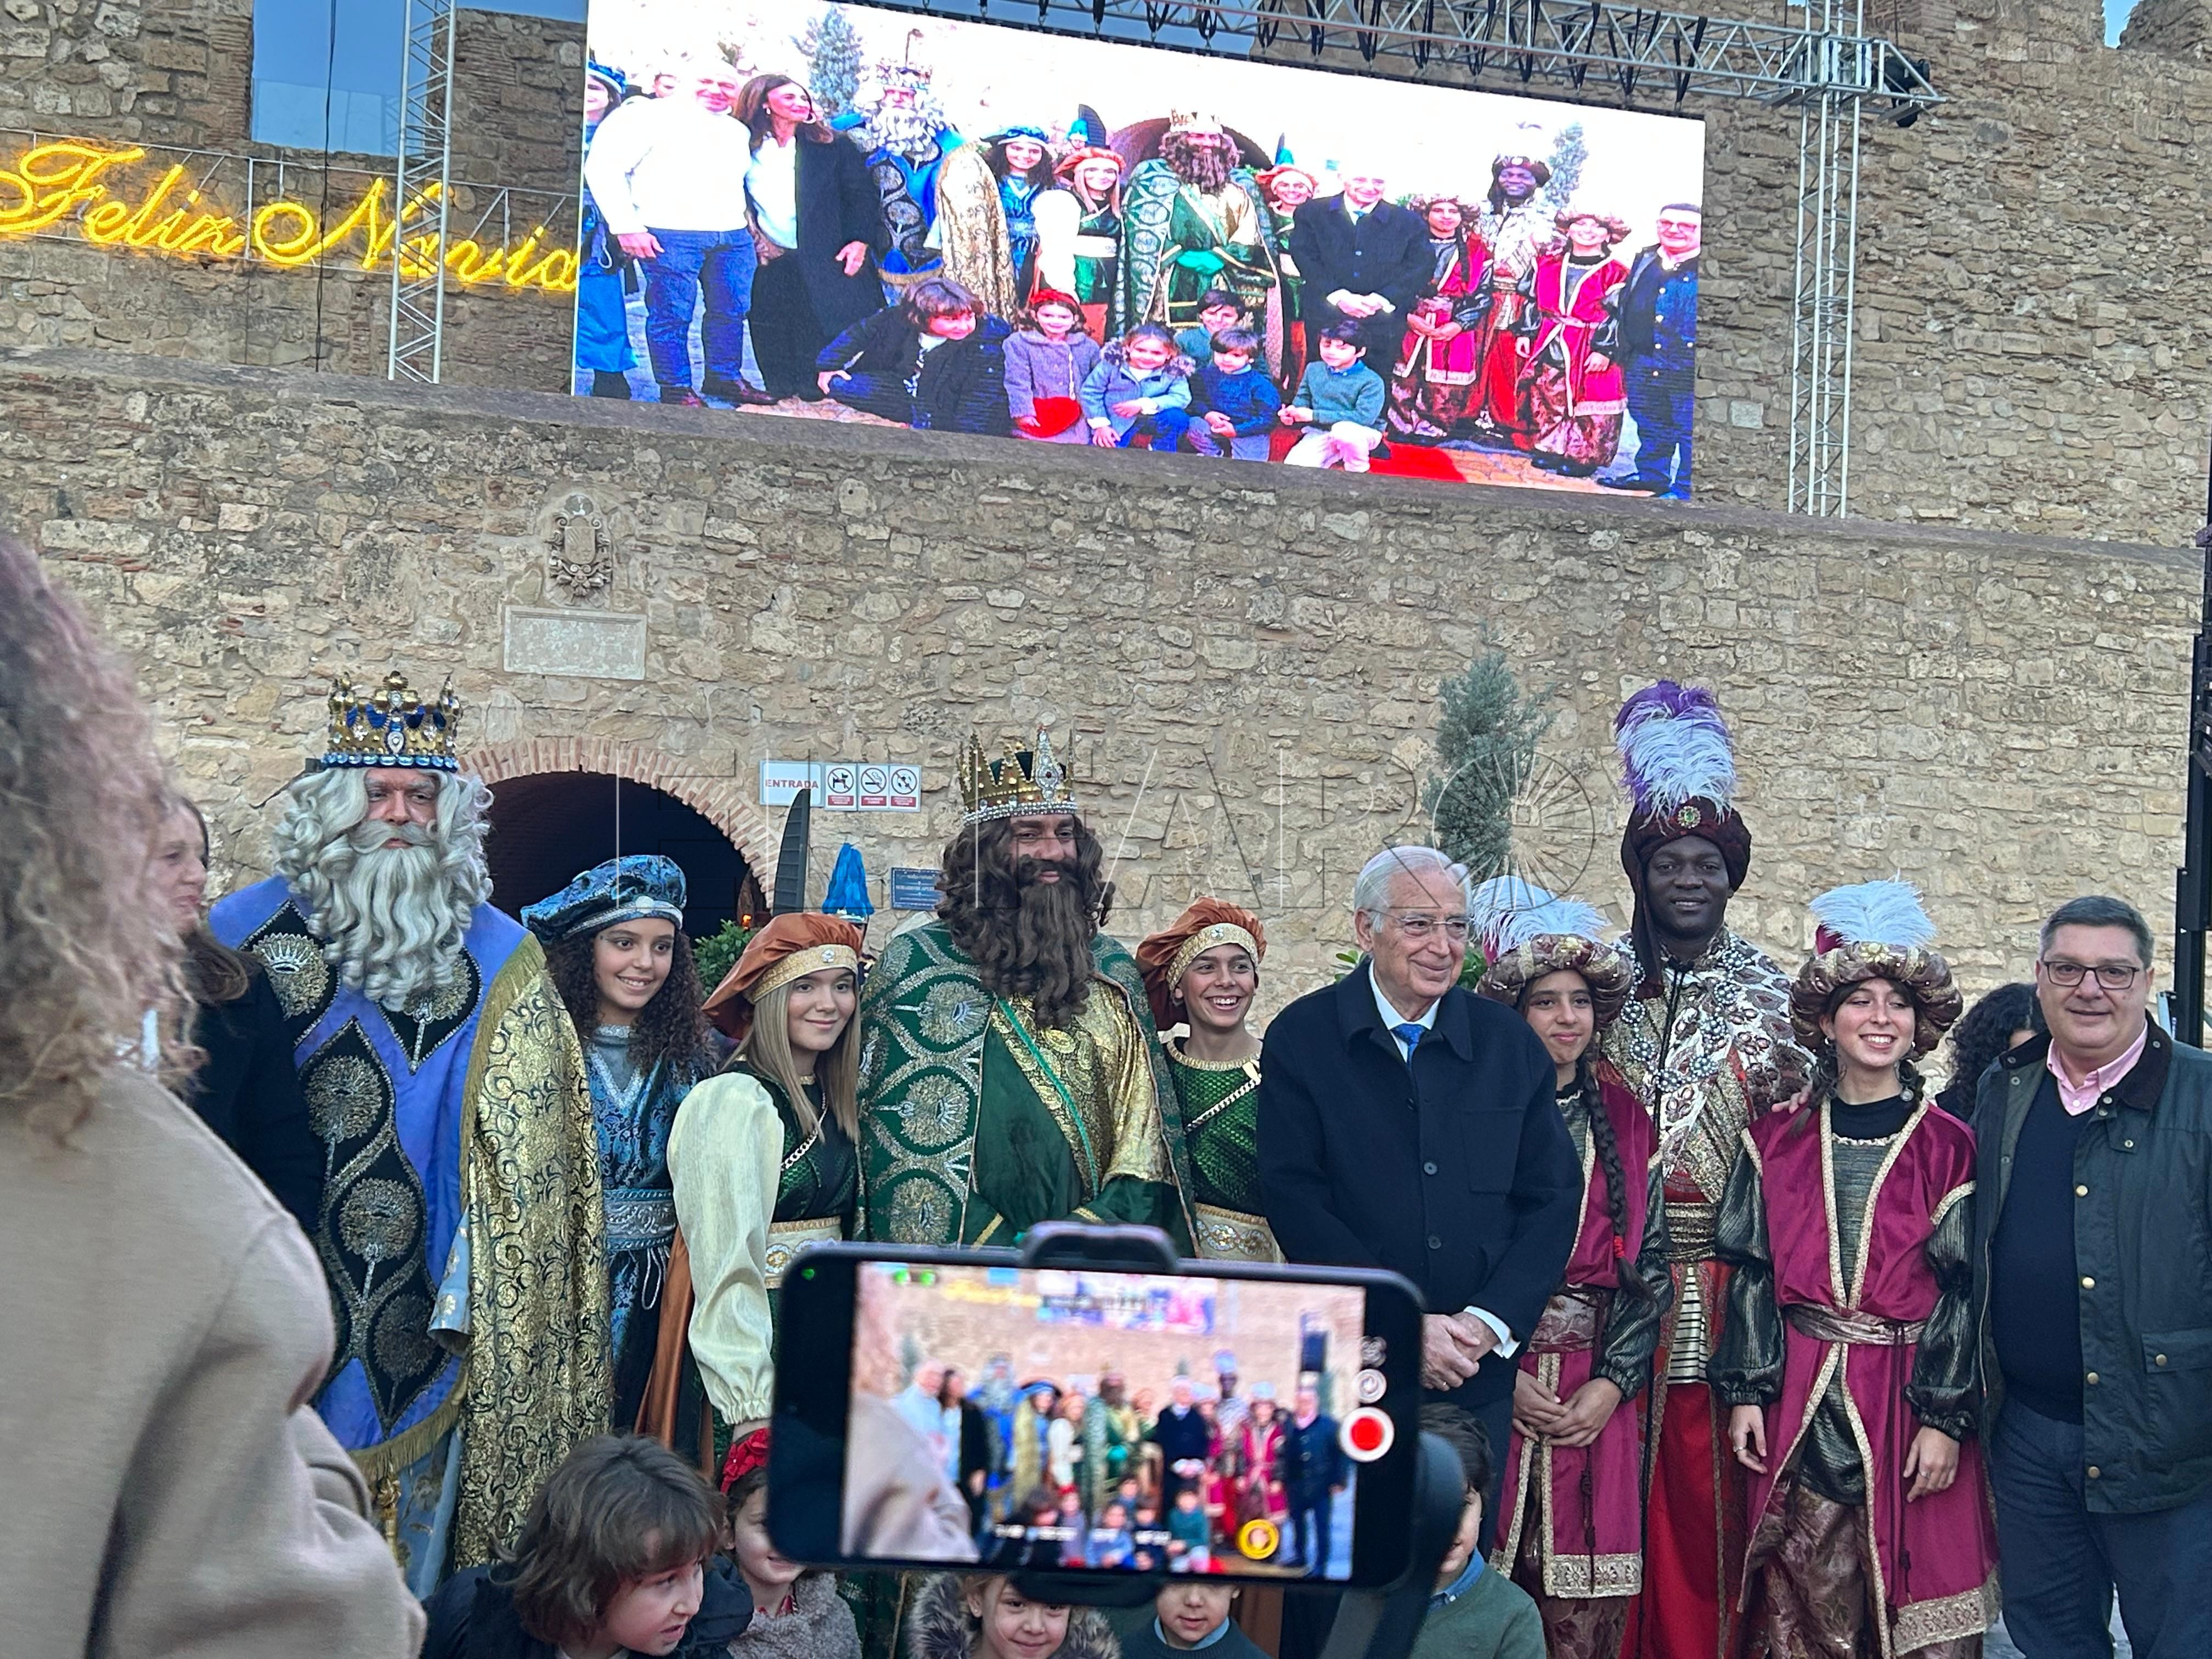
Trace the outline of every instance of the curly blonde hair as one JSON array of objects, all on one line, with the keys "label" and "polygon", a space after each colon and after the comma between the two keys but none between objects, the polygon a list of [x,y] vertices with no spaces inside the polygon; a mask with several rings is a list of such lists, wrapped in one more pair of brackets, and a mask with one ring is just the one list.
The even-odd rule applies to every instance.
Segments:
[{"label": "curly blonde hair", "polygon": [[161,1056],[171,1082],[198,1056],[188,1044],[181,947],[165,924],[150,856],[168,804],[147,716],[129,665],[103,639],[76,600],[51,580],[28,547],[0,534],[0,808],[7,831],[0,840],[0,1115],[18,1115],[34,1129],[63,1139],[92,1112],[107,1074],[131,1061],[147,1010],[160,1021]]}]

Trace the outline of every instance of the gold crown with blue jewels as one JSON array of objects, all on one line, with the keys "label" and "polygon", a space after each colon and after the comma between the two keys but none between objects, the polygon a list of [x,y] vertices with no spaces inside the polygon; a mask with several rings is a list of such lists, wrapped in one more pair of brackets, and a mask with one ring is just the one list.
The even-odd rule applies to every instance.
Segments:
[{"label": "gold crown with blue jewels", "polygon": [[963,824],[974,825],[1000,818],[1050,813],[1076,813],[1081,811],[1073,795],[1071,769],[1054,756],[1048,728],[1039,726],[1031,749],[1019,749],[1012,738],[1006,740],[1002,756],[987,759],[979,738],[972,732],[958,758],[957,769],[964,809]]},{"label": "gold crown with blue jewels", "polygon": [[462,705],[449,682],[434,701],[427,701],[410,690],[404,675],[395,671],[373,693],[342,678],[334,678],[329,701],[329,729],[321,768],[389,768],[458,771],[459,764],[456,745]]}]

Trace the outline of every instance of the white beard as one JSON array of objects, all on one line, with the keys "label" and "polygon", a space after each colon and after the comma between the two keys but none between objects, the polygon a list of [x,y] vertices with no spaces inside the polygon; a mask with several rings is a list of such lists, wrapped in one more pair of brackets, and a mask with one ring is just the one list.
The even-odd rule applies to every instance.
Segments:
[{"label": "white beard", "polygon": [[[276,868],[306,905],[309,925],[342,981],[386,1008],[411,1011],[461,980],[463,942],[477,906],[489,897],[489,884],[482,858],[482,786],[472,779],[441,778],[439,821],[430,829],[364,822],[365,797],[359,776],[325,772],[295,787],[293,809],[278,831]],[[394,849],[384,844],[397,835],[418,843]]]},{"label": "white beard", "polygon": [[872,147],[883,148],[910,161],[927,156],[948,124],[934,100],[926,95],[912,106],[880,106],[869,115],[865,130]]}]

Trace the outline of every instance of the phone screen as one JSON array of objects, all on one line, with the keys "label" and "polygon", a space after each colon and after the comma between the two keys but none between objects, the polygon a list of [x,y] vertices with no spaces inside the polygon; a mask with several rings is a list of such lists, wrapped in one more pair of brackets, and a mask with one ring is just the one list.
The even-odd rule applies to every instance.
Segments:
[{"label": "phone screen", "polygon": [[1008,1569],[1224,1574],[1254,1579],[1353,1580],[1362,1478],[1405,1485],[1397,1460],[1382,1466],[1418,1395],[1409,1380],[1415,1353],[1391,1354],[1389,1338],[1370,1328],[1367,1286],[1270,1279],[866,1260],[855,1267],[838,1553],[848,1560],[965,1563]]}]

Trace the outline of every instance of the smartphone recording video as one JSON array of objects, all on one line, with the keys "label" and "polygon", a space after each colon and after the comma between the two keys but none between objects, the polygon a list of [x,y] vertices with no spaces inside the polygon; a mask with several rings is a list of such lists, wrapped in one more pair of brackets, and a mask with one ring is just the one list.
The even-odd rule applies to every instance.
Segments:
[{"label": "smartphone recording video", "polygon": [[[786,1332],[816,1329],[849,1305],[842,1421],[809,1460],[822,1475],[836,1469],[836,1515],[822,1514],[819,1495],[785,1504],[780,1473],[771,1528],[787,1551],[833,1538],[838,1563],[971,1565],[1006,1571],[1204,1575],[1360,1585],[1389,1582],[1402,1566],[1418,1388],[1419,1312],[1409,1286],[1382,1274],[1316,1283],[1268,1268],[1169,1273],[848,1257],[819,1261],[787,1284]],[[777,1410],[830,1431],[829,1402],[779,1368]]]}]

